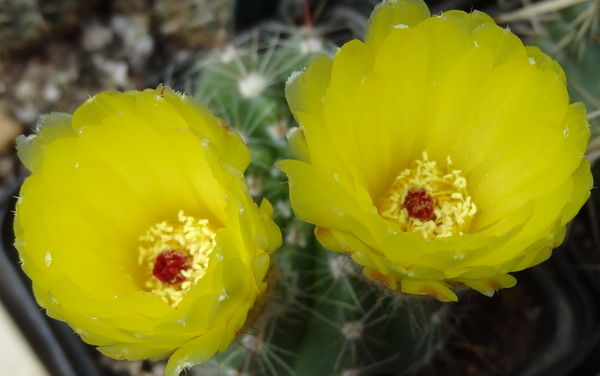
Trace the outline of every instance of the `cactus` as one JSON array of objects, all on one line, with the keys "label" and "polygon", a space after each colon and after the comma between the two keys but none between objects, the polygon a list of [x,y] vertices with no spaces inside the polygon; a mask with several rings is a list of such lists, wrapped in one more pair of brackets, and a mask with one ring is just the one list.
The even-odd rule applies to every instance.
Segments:
[{"label": "cactus", "polygon": [[[349,256],[328,251],[318,244],[313,234],[314,228],[292,216],[285,174],[273,166],[275,162],[292,157],[286,138],[289,129],[297,126],[289,110],[283,94],[288,77],[305,66],[317,52],[333,55],[335,48],[334,38],[339,37],[339,28],[334,36],[312,25],[305,1],[305,25],[293,26],[270,23],[246,32],[224,43],[220,32],[209,36],[210,45],[217,44],[214,48],[200,55],[191,71],[185,72],[187,92],[206,105],[229,126],[238,131],[246,142],[252,154],[252,162],[246,173],[249,193],[257,201],[264,197],[274,204],[274,216],[284,235],[284,244],[273,257],[267,281],[269,288],[250,313],[246,325],[226,351],[191,369],[190,375],[217,376],[310,376],[314,375],[335,376],[382,375],[416,372],[430,363],[456,329],[449,324],[450,319],[458,316],[458,306],[452,303],[442,303],[429,296],[406,295],[386,289],[380,282],[367,279]],[[584,59],[592,70],[594,58],[597,54],[597,41],[588,40],[575,37],[582,46],[579,53],[565,50],[565,59]],[[159,15],[170,18],[175,14],[185,21],[183,27],[193,30],[200,29],[195,20],[191,20],[170,1],[157,1],[155,7]],[[599,96],[597,83],[582,76],[573,86],[597,85],[572,95],[575,100],[584,99],[593,105]],[[362,20],[357,12],[332,12],[338,17],[348,16],[347,28],[341,32],[349,34],[367,24],[366,14]],[[558,46],[566,20],[547,27],[557,32],[538,43],[543,46]],[[202,9],[208,2],[197,1],[188,3],[190,9]],[[204,43],[194,39],[184,45],[191,47]],[[218,13],[223,9],[218,7],[213,10]]]},{"label": "cactus", "polygon": [[285,241],[274,260],[269,282],[270,290],[264,295],[260,314],[238,337],[225,353],[217,355],[207,362],[191,369],[193,375],[283,375],[332,375],[347,376],[377,374],[400,370],[413,371],[428,363],[450,334],[442,319],[450,307],[428,297],[408,297],[390,291],[363,276],[359,268],[348,256],[327,251],[314,240],[311,227],[292,216],[284,174],[272,166],[278,160],[291,157],[285,137],[288,129],[296,126],[283,96],[285,83],[290,74],[302,68],[315,52],[334,54],[333,44],[321,32],[310,25],[293,27],[271,23],[243,34],[230,43],[207,53],[196,65],[197,81],[185,86],[192,86],[195,98],[207,104],[215,113],[240,133],[250,148],[253,159],[246,176],[251,196],[256,198],[265,197],[274,203],[276,220],[283,232]]}]

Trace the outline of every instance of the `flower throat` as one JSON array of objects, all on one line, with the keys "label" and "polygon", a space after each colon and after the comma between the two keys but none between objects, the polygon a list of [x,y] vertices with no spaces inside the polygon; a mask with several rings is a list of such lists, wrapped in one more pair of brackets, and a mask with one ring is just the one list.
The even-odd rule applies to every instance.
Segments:
[{"label": "flower throat", "polygon": [[397,223],[402,231],[420,233],[424,238],[429,239],[441,238],[469,233],[471,220],[478,211],[467,192],[467,181],[461,174],[461,170],[452,170],[452,160],[447,156],[447,174],[442,173],[437,163],[428,159],[427,153],[423,151],[423,160],[415,160],[413,168],[402,171],[395,179],[379,207],[379,212],[384,219]]},{"label": "flower throat", "polygon": [[199,219],[185,215],[182,210],[178,214],[178,221],[162,222],[152,226],[140,239],[141,243],[138,262],[145,270],[146,278],[145,285],[146,291],[159,296],[168,304],[175,307],[179,304],[183,297],[204,275],[208,266],[209,256],[212,252],[216,244],[215,240],[216,234],[211,230],[207,219]]}]

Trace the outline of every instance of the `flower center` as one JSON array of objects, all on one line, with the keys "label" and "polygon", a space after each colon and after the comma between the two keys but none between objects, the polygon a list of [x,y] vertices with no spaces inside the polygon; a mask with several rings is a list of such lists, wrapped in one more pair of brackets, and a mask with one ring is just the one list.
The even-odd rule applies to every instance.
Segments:
[{"label": "flower center", "polygon": [[432,196],[428,194],[424,188],[416,188],[409,188],[404,201],[403,206],[408,212],[408,216],[422,221],[435,220],[436,217],[434,213],[434,201]]},{"label": "flower center", "polygon": [[138,262],[146,271],[147,278],[145,285],[147,291],[160,297],[171,306],[176,307],[190,288],[198,282],[204,275],[208,266],[209,256],[216,244],[215,240],[216,234],[209,228],[207,219],[200,220],[191,216],[186,216],[181,210],[178,214],[178,220],[170,222],[164,221],[153,226],[140,238],[139,257]]},{"label": "flower center", "polygon": [[186,253],[179,251],[175,249],[171,249],[161,253],[157,257],[153,269],[153,275],[165,284],[170,284],[170,285],[182,283],[186,279],[181,272],[188,270],[191,266],[190,260]]},{"label": "flower center", "polygon": [[449,156],[447,160],[447,173],[442,173],[436,161],[429,161],[427,153],[423,151],[423,159],[415,161],[413,168],[404,170],[397,176],[379,207],[379,212],[383,218],[397,223],[403,232],[414,232],[422,234],[424,238],[429,239],[448,237],[454,235],[462,235],[469,232],[471,220],[477,212],[476,206],[472,201],[466,190],[467,182],[459,170],[451,170],[452,161]]}]

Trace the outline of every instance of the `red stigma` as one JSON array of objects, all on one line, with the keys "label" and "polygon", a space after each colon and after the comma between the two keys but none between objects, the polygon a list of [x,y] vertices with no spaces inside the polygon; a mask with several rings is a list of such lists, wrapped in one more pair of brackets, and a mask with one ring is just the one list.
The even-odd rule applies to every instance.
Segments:
[{"label": "red stigma", "polygon": [[433,197],[427,193],[427,191],[423,188],[410,188],[404,202],[403,207],[406,208],[410,217],[417,219],[423,222],[429,220],[433,220],[436,218],[434,214],[434,206]]},{"label": "red stigma", "polygon": [[191,265],[189,258],[184,252],[173,249],[161,253],[157,256],[153,271],[153,275],[158,279],[164,283],[173,285],[174,284],[178,284],[184,281],[187,278],[181,274],[181,271],[189,269]]}]

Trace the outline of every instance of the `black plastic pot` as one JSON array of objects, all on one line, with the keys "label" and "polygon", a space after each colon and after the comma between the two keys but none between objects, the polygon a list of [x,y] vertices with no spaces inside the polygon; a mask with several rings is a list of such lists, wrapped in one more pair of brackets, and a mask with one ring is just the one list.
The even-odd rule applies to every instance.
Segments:
[{"label": "black plastic pot", "polygon": [[600,370],[600,359],[597,355],[600,350],[600,280],[589,271],[582,267],[584,265],[581,250],[577,245],[576,239],[570,237],[565,244],[554,251],[552,257],[542,264],[529,270],[520,281],[531,284],[539,294],[547,319],[545,344],[538,353],[517,375],[522,376],[586,376],[597,375]]},{"label": "black plastic pot", "polygon": [[19,261],[19,256],[13,244],[14,240],[13,226],[15,205],[21,182],[17,182],[0,197],[0,229],[1,233],[0,250],[0,299],[50,374],[54,376],[101,376],[102,372],[98,363],[92,355],[93,348],[82,341],[66,323],[49,318],[36,302],[32,294],[31,282],[22,270]]}]

